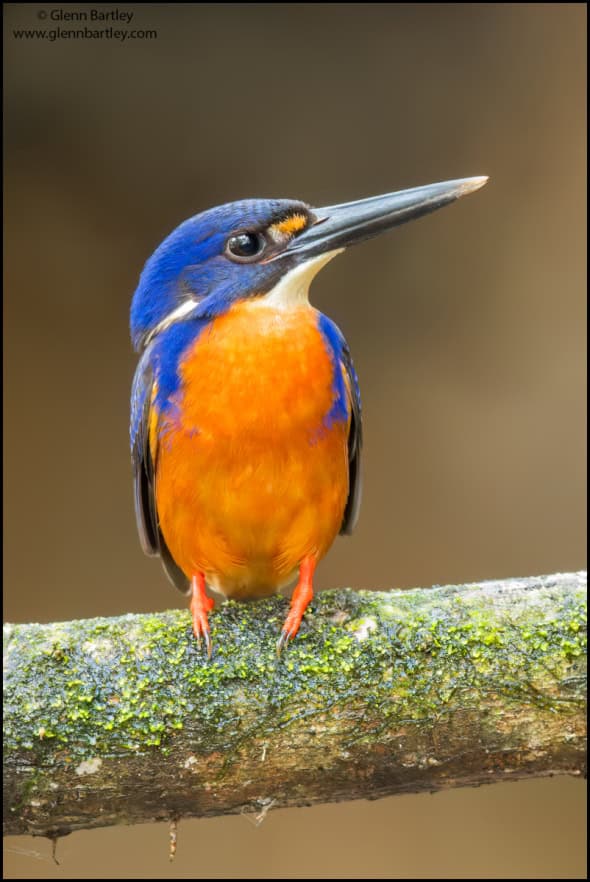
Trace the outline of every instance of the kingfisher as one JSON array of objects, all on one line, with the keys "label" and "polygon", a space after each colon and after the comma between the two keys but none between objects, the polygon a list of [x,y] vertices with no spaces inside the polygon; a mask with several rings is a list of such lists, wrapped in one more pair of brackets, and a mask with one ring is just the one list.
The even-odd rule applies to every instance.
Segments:
[{"label": "kingfisher", "polygon": [[357,521],[361,496],[362,421],[359,386],[348,345],[336,324],[309,304],[309,285],[319,270],[344,249],[446,205],[486,184],[487,176],[442,182],[318,209],[293,199],[244,199],[207,210],[181,223],[158,247],[143,267],[131,305],[130,328],[133,345],[140,356],[132,384],[130,430],[136,518],[141,544],[146,555],[159,556],[171,583],[190,596],[193,635],[212,652],[208,614],[215,604],[211,593],[242,601],[269,596],[298,579],[277,645],[278,654],[295,636],[313,595],[314,570],[338,534],[351,534]]}]

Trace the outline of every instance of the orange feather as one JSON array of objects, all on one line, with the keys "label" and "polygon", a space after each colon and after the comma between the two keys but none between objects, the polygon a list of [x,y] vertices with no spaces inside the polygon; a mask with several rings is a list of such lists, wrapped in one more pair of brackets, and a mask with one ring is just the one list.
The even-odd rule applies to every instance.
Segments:
[{"label": "orange feather", "polygon": [[210,585],[228,597],[245,598],[269,595],[292,579],[305,555],[324,556],[340,528],[348,494],[347,423],[338,420],[328,429],[323,422],[334,401],[333,374],[334,367],[317,324],[317,312],[306,303],[286,311],[253,299],[239,302],[205,329],[181,362],[181,389],[177,407],[170,417],[159,418],[157,432],[151,432],[152,452],[156,462],[156,500],[161,529],[171,554],[189,579],[196,571],[204,572]]}]

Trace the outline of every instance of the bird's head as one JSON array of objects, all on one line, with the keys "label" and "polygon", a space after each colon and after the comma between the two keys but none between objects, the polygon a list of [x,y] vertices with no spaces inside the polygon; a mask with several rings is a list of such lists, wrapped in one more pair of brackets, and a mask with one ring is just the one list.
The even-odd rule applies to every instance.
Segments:
[{"label": "bird's head", "polygon": [[161,331],[198,310],[201,317],[218,315],[235,301],[247,298],[272,298],[277,305],[287,306],[306,298],[310,282],[322,266],[346,247],[374,236],[397,225],[437,209],[482,186],[488,178],[478,177],[445,182],[323,208],[313,208],[297,200],[242,200],[211,209],[185,221],[164,240],[145,264],[131,306],[131,334],[135,348],[140,350]]}]

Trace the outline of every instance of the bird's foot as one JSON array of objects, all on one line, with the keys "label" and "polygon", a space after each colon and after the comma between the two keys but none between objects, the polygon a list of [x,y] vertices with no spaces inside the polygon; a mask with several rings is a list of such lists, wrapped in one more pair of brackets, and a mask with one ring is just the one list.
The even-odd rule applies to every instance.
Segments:
[{"label": "bird's foot", "polygon": [[197,640],[199,648],[201,648],[201,637],[204,641],[209,659],[212,653],[212,645],[208,617],[208,613],[214,606],[214,601],[205,593],[205,579],[204,574],[199,572],[193,575],[191,582],[191,592],[190,609],[192,617],[193,629],[194,635]]},{"label": "bird's foot", "polygon": [[290,609],[282,629],[277,645],[277,653],[279,657],[283,649],[297,634],[304,614],[313,596],[313,576],[316,564],[316,559],[310,556],[303,559],[300,565],[299,580],[292,596]]}]

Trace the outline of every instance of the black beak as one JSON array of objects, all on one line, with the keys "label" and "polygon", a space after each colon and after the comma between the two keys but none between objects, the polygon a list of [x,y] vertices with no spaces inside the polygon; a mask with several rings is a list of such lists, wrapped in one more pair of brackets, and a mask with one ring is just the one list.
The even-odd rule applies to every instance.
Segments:
[{"label": "black beak", "polygon": [[489,177],[481,176],[443,182],[313,210],[317,220],[292,240],[281,256],[298,253],[307,258],[347,247],[375,236],[396,226],[436,210],[485,185]]}]

